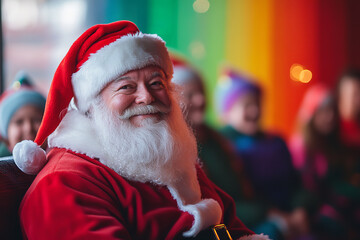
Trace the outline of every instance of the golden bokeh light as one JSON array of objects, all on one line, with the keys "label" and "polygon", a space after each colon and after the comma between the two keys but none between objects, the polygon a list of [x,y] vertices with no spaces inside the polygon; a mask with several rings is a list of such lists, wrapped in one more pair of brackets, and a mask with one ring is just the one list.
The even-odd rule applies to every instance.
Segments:
[{"label": "golden bokeh light", "polygon": [[303,66],[299,64],[293,64],[290,69],[290,78],[294,81],[299,81],[300,77],[300,73],[304,70]]},{"label": "golden bokeh light", "polygon": [[307,83],[311,81],[312,77],[312,72],[300,64],[293,64],[290,69],[290,77],[293,81],[297,81],[303,83]]},{"label": "golden bokeh light", "polygon": [[299,81],[303,83],[307,83],[311,81],[312,77],[312,72],[309,70],[306,69],[301,71]]}]

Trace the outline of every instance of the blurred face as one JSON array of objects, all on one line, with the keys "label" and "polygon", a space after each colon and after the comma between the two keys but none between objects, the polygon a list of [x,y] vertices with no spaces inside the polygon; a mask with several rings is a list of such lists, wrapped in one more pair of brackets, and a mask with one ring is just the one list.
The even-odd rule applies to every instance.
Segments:
[{"label": "blurred face", "polygon": [[8,129],[8,135],[7,144],[10,151],[12,151],[15,145],[19,142],[23,140],[34,140],[40,125],[43,113],[41,109],[31,105],[27,105],[22,107],[15,113],[10,121]]},{"label": "blurred face", "polygon": [[182,89],[183,97],[183,102],[185,109],[185,115],[187,122],[194,126],[200,125],[202,124],[204,120],[205,108],[205,100],[204,89],[202,83],[198,81],[191,81],[188,83],[184,84]]},{"label": "blurred face", "polygon": [[339,88],[339,111],[342,118],[345,119],[349,120],[360,119],[360,82],[355,79],[349,77],[345,77],[342,81]]},{"label": "blurred face", "polygon": [[248,93],[238,98],[238,99],[227,113],[225,117],[225,121],[237,130],[243,133],[248,135],[252,135],[256,133],[259,129],[260,109],[260,99],[256,94],[252,93]]},{"label": "blurred face", "polygon": [[[131,71],[117,78],[104,88],[100,94],[104,102],[111,112],[118,113],[121,119],[128,120],[135,126],[139,127],[144,120],[149,120],[154,122],[158,122],[164,119],[165,115],[164,112],[169,112],[171,104],[167,80],[163,71],[157,67],[152,66],[137,70]],[[131,111],[137,109],[139,106],[142,110],[140,111]],[[143,106],[150,106],[144,110]],[[152,108],[149,108],[156,105],[156,109]]]},{"label": "blurred face", "polygon": [[313,125],[316,131],[320,134],[325,136],[329,134],[335,129],[336,123],[336,115],[335,110],[333,104],[329,103],[324,106],[320,107],[315,113],[313,117]]}]

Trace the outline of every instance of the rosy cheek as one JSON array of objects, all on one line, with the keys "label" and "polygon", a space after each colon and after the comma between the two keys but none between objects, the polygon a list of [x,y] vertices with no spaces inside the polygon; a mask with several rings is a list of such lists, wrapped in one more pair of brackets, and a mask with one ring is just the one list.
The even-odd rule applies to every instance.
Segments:
[{"label": "rosy cheek", "polygon": [[124,95],[122,96],[117,96],[113,98],[110,102],[109,106],[110,110],[121,114],[126,109],[134,102],[133,98],[130,96]]}]

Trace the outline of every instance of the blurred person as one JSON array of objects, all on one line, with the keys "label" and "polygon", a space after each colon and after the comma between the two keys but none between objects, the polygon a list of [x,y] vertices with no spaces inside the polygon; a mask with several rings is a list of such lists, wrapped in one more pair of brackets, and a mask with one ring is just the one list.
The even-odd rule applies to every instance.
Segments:
[{"label": "blurred person", "polygon": [[328,205],[331,195],[330,191],[331,183],[329,182],[330,178],[331,168],[334,168],[343,156],[343,151],[341,144],[339,133],[339,122],[337,108],[335,100],[330,90],[326,87],[320,84],[311,87],[307,90],[300,106],[297,122],[297,128],[294,134],[290,137],[289,145],[292,155],[294,166],[300,173],[304,187],[313,194],[313,210],[311,219],[313,231],[317,232],[318,234],[331,236],[336,239],[344,235],[345,231],[340,219],[338,218],[339,214],[329,214],[330,211],[336,212],[333,206]]},{"label": "blurred person", "polygon": [[172,80],[177,86],[178,90],[181,94],[180,99],[180,104],[184,113],[185,119],[194,132],[197,142],[199,154],[199,158],[202,164],[202,167],[209,178],[222,189],[234,198],[239,218],[241,213],[243,222],[247,225],[252,223],[261,213],[257,209],[253,207],[254,203],[250,203],[244,208],[244,201],[252,195],[252,190],[249,181],[247,180],[240,161],[236,159],[237,157],[232,145],[227,139],[207,124],[205,120],[206,100],[205,88],[203,79],[199,72],[194,67],[190,65],[186,59],[178,54],[171,53],[171,57],[174,65],[174,74]]},{"label": "blurred person", "polygon": [[327,175],[329,164],[334,163],[341,157],[341,145],[339,133],[339,125],[338,114],[335,100],[329,89],[322,85],[316,85],[309,88],[305,95],[299,110],[297,125],[297,130],[290,140],[289,145],[292,155],[293,163],[297,170],[301,172],[303,183],[306,188],[311,191],[320,195],[325,183],[323,183]]},{"label": "blurred person", "polygon": [[360,210],[354,211],[354,208],[360,209],[360,196],[358,189],[360,189],[360,69],[351,68],[344,71],[338,81],[336,87],[336,95],[340,118],[340,133],[342,142],[345,149],[344,157],[339,168],[335,169],[337,170],[334,175],[338,176],[337,179],[341,179],[345,185],[339,184],[336,188],[340,196],[347,196],[346,199],[351,201],[344,205],[350,206],[353,205],[353,207],[348,207],[343,209],[342,212],[346,211],[350,213],[356,212],[356,214],[349,214],[357,218],[349,222],[358,224],[352,228],[360,229]]},{"label": "blurred person", "polygon": [[351,69],[345,71],[342,75],[338,81],[337,86],[336,92],[337,96],[340,118],[341,136],[344,144],[352,148],[360,149],[360,70],[356,69]]},{"label": "blurred person", "polygon": [[218,108],[222,122],[226,125],[221,131],[234,145],[239,155],[248,176],[254,189],[256,199],[260,200],[266,208],[265,217],[266,222],[259,225],[256,231],[264,232],[275,239],[283,239],[298,236],[304,236],[308,234],[309,229],[307,217],[307,213],[304,207],[305,202],[300,202],[300,198],[301,186],[295,170],[293,166],[290,154],[286,144],[283,139],[278,136],[263,131],[260,126],[261,110],[261,98],[262,92],[259,86],[255,83],[251,77],[240,73],[229,67],[225,67],[222,72],[217,88],[217,100]]},{"label": "blurred person", "polygon": [[[206,177],[197,162],[198,156],[195,138],[185,122],[171,83],[173,68],[165,43],[158,35],[141,33],[136,25],[128,21],[120,21],[112,23],[96,25],[85,31],[73,44],[56,71],[50,88],[43,120],[34,142],[24,141],[16,145],[14,151],[14,160],[24,172],[35,174],[40,171],[23,199],[19,210],[23,231],[27,239],[187,239],[210,239],[214,236],[219,223],[225,224],[234,239],[269,239],[265,236],[253,234],[236,216],[233,200]],[[47,138],[50,150],[47,154],[39,147]]]},{"label": "blurred person", "polygon": [[312,225],[315,232],[328,239],[350,238],[348,231],[352,231],[357,227],[351,222],[356,222],[357,217],[355,213],[360,210],[355,202],[360,200],[356,195],[360,194],[359,190],[347,181],[345,170],[349,155],[340,138],[339,125],[339,119],[336,102],[333,94],[328,88],[322,85],[316,85],[309,88],[305,95],[299,110],[297,132],[292,136],[289,144],[293,157],[294,165],[301,174],[304,186],[315,195],[317,204],[316,214],[313,219]]},{"label": "blurred person", "polygon": [[45,97],[40,93],[36,91],[27,84],[21,85],[24,82],[15,81],[13,87],[12,87],[3,93],[0,99],[0,133],[2,141],[0,148],[0,157],[10,156],[16,143],[20,142],[23,140],[34,140],[40,125],[45,106]]}]

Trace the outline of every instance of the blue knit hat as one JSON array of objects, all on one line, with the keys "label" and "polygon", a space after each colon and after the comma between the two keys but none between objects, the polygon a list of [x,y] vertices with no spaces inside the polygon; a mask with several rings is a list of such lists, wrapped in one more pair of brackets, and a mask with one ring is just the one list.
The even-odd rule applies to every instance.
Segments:
[{"label": "blue knit hat", "polygon": [[43,95],[36,91],[30,88],[25,87],[21,87],[18,89],[10,89],[4,92],[1,97],[0,104],[0,133],[3,138],[7,139],[8,135],[8,127],[11,120],[13,116],[18,110],[24,106],[29,105],[35,106],[44,111],[46,101]]}]

